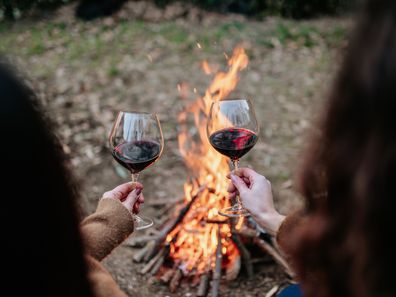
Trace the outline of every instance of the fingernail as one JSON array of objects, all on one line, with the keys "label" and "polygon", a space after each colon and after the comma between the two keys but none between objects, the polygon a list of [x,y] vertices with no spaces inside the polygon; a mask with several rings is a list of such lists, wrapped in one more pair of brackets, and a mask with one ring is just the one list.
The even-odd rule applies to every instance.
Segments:
[{"label": "fingernail", "polygon": [[136,195],[139,196],[140,195],[142,190],[140,189],[136,189]]}]

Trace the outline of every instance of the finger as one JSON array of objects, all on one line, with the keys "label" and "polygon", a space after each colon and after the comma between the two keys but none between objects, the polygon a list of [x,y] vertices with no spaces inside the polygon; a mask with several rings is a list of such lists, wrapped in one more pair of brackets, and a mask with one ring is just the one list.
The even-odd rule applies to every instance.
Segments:
[{"label": "finger", "polygon": [[232,174],[231,177],[232,182],[236,188],[239,192],[240,193],[241,193],[248,189],[247,185],[245,183],[239,176]]},{"label": "finger", "polygon": [[125,207],[129,210],[132,210],[134,205],[138,199],[138,197],[141,193],[141,189],[136,189],[132,191],[131,191],[128,195],[123,203]]},{"label": "finger", "polygon": [[142,204],[144,203],[145,199],[143,194],[140,194],[138,197],[137,203],[138,202]]},{"label": "finger", "polygon": [[132,189],[142,189],[145,187],[139,182],[130,182],[131,186],[132,184]]},{"label": "finger", "polygon": [[131,211],[135,214],[138,214],[140,210],[140,204],[139,203],[135,203],[134,207],[133,205],[133,210]]},{"label": "finger", "polygon": [[228,193],[229,192],[233,192],[236,191],[236,188],[233,183],[229,183],[228,187],[227,188]]},{"label": "finger", "polygon": [[120,185],[116,187],[112,190],[104,193],[103,196],[105,198],[110,198],[120,200],[124,199],[133,189],[132,183],[128,182],[130,183],[125,183]]}]

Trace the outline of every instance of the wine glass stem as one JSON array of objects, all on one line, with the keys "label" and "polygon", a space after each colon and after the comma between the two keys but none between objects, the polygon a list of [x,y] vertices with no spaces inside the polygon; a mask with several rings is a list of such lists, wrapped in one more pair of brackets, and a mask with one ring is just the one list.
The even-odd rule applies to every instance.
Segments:
[{"label": "wine glass stem", "polygon": [[132,173],[131,175],[132,185],[135,186],[135,185],[138,181],[139,175],[139,173]]},{"label": "wine glass stem", "polygon": [[[239,163],[239,159],[235,159],[237,160],[232,160],[233,167],[234,171],[234,173],[238,175]],[[240,199],[240,196],[238,195],[236,195],[236,198],[235,205],[242,206]]]}]

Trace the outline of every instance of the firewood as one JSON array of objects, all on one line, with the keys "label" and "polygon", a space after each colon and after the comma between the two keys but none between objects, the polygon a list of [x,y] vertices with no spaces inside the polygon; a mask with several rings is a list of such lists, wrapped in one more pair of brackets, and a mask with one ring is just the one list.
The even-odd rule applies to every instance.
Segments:
[{"label": "firewood", "polygon": [[231,281],[236,279],[237,278],[240,271],[241,265],[241,258],[239,254],[234,257],[234,259],[228,265],[226,269],[226,273],[225,276],[227,281]]},{"label": "firewood", "polygon": [[133,255],[133,261],[138,263],[141,262],[147,253],[151,248],[154,244],[154,241],[149,241],[146,245],[145,247],[138,251]]},{"label": "firewood", "polygon": [[126,245],[132,247],[143,247],[151,240],[155,239],[158,236],[152,235],[144,235],[146,236],[132,237],[125,242]]},{"label": "firewood", "polygon": [[173,276],[173,275],[175,272],[175,270],[173,269],[169,269],[160,277],[160,281],[165,284],[169,283],[169,282]]},{"label": "firewood", "polygon": [[174,293],[179,285],[182,277],[182,271],[179,269],[177,269],[174,274],[170,282],[169,288],[170,290],[170,292]]},{"label": "firewood", "polygon": [[162,248],[160,252],[147,263],[140,272],[141,274],[145,274],[152,269],[157,262],[160,261],[161,257],[163,259],[165,252],[165,248]]},{"label": "firewood", "polygon": [[206,296],[208,292],[209,278],[209,274],[207,271],[200,276],[200,281],[196,296],[198,297],[202,297]]},{"label": "firewood", "polygon": [[163,243],[167,236],[183,219],[189,210],[190,210],[191,206],[201,193],[205,190],[206,186],[201,186],[198,191],[191,199],[180,211],[178,215],[172,220],[168,222],[165,226],[160,232],[158,236],[154,241],[154,245],[144,257],[145,261],[147,261],[151,259],[157,252],[160,247]]},{"label": "firewood", "polygon": [[218,297],[219,293],[219,289],[221,277],[222,261],[222,247],[220,231],[218,231],[218,242],[216,250],[216,254],[215,267],[213,272],[212,283],[211,297]]},{"label": "firewood", "polygon": [[253,275],[253,267],[251,261],[251,257],[249,252],[243,243],[238,234],[236,231],[234,226],[232,226],[232,233],[231,231],[232,236],[231,237],[233,241],[236,245],[241,255],[242,260],[244,267],[245,267],[248,278],[251,278]]},{"label": "firewood", "polygon": [[167,256],[169,252],[169,245],[167,245],[164,250],[163,254],[162,255],[156,262],[150,271],[151,275],[155,275],[159,270],[164,262],[164,261]]},{"label": "firewood", "polygon": [[259,238],[254,238],[254,243],[259,246],[262,250],[266,252],[279,264],[283,267],[285,271],[289,276],[293,278],[294,274],[286,261],[275,248],[268,243],[266,241]]}]

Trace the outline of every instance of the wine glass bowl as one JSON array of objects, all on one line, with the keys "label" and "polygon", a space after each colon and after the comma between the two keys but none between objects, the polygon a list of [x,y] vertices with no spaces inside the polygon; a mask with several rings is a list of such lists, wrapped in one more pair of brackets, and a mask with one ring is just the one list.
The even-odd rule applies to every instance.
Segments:
[{"label": "wine glass bowl", "polygon": [[[213,102],[211,107],[207,124],[207,133],[209,141],[215,150],[231,159],[235,171],[238,170],[239,159],[252,149],[258,139],[259,128],[252,103],[247,99],[227,99]],[[248,214],[237,197],[234,205],[228,208],[220,210],[219,214],[229,217],[247,216]]]},{"label": "wine glass bowl", "polygon": [[[158,119],[157,115],[143,112],[126,112],[120,111],[115,121],[109,137],[109,141],[113,156],[116,161],[125,168],[130,171],[131,175],[132,183],[136,183],[140,172],[154,163],[159,159],[162,153],[164,145],[163,136],[160,123]],[[144,218],[134,215],[135,224],[135,228],[139,230],[147,228],[153,225],[153,221],[148,218]]]}]

